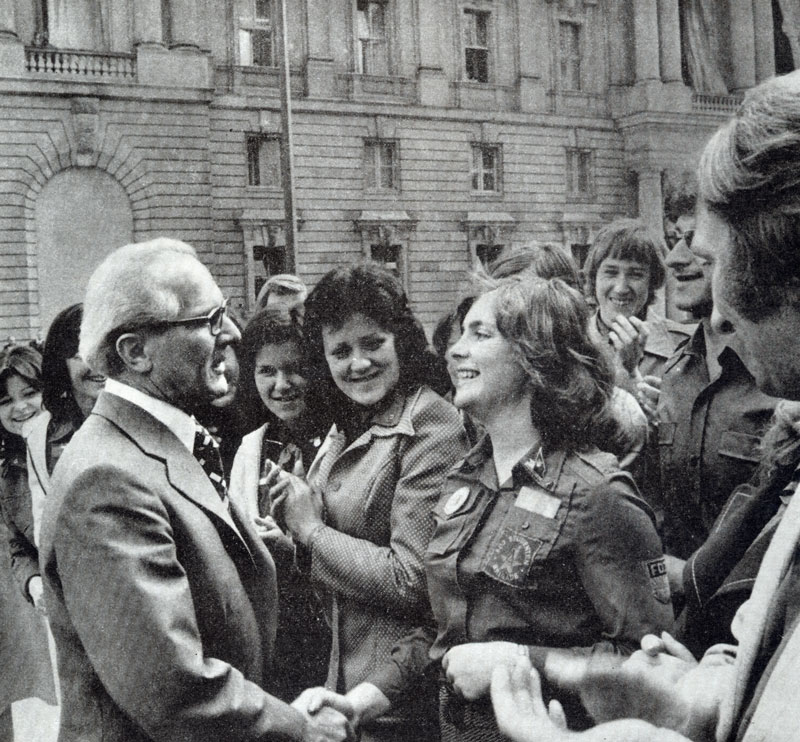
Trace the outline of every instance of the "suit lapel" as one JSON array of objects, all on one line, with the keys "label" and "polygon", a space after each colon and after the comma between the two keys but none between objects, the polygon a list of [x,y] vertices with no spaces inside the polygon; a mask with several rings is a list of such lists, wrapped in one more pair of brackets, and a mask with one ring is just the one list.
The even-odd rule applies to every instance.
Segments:
[{"label": "suit lapel", "polygon": [[171,430],[139,406],[107,392],[102,392],[92,413],[104,417],[118,427],[140,448],[149,456],[165,463],[168,482],[182,495],[213,516],[216,523],[223,522],[227,530],[232,531],[243,546],[247,546],[231,516],[214,487],[197,461]]}]

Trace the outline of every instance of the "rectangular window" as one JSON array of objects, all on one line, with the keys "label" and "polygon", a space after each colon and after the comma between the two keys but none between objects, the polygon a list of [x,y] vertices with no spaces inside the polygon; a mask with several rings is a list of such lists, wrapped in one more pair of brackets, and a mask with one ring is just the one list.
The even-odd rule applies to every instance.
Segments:
[{"label": "rectangular window", "polygon": [[561,90],[581,91],[581,25],[576,23],[561,21],[559,25],[559,77]]},{"label": "rectangular window", "polygon": [[239,50],[240,64],[247,66],[275,66],[274,29],[272,20],[273,6],[272,0],[255,0],[252,19],[241,20],[239,34]]},{"label": "rectangular window", "polygon": [[489,21],[490,13],[471,9],[464,9],[463,24],[463,31],[465,62],[465,75],[467,80],[485,83],[489,81]]},{"label": "rectangular window", "polygon": [[566,154],[567,197],[584,200],[593,198],[594,193],[593,173],[592,162],[593,158],[592,151],[588,149],[579,149],[569,148]]},{"label": "rectangular window", "polygon": [[472,146],[472,190],[480,192],[498,192],[500,188],[500,148],[495,145],[476,144]]},{"label": "rectangular window", "polygon": [[365,189],[375,191],[396,191],[399,187],[397,149],[395,142],[384,140],[367,140],[365,144]]},{"label": "rectangular window", "polygon": [[380,263],[399,278],[402,278],[402,245],[374,244],[370,246],[370,256],[372,260]]},{"label": "rectangular window", "polygon": [[276,136],[248,135],[246,139],[248,171],[248,185],[281,189],[281,167],[280,163],[281,145],[280,138]]},{"label": "rectangular window", "polygon": [[374,0],[357,0],[356,7],[355,71],[362,74],[385,76],[389,74],[389,62],[388,47],[386,35],[386,11],[385,2]]}]

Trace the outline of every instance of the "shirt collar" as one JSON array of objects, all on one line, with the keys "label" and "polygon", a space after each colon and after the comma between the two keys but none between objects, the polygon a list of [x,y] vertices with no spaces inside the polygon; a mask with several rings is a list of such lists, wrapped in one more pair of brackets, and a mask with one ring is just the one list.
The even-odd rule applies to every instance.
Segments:
[{"label": "shirt collar", "polygon": [[178,408],[162,400],[157,399],[131,386],[109,377],[106,381],[105,390],[143,409],[172,431],[190,453],[193,451],[196,427],[196,422],[194,418]]}]

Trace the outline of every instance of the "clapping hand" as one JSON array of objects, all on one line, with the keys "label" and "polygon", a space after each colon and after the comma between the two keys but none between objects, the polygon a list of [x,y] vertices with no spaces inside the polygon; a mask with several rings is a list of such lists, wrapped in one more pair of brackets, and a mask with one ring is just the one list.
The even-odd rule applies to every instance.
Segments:
[{"label": "clapping hand", "polygon": [[560,742],[569,738],[563,709],[558,701],[552,699],[547,707],[543,699],[539,674],[532,668],[529,658],[521,654],[513,665],[501,664],[494,668],[491,680],[491,696],[498,727],[503,734],[514,742]]},{"label": "clapping hand", "polygon": [[634,316],[627,318],[619,314],[611,325],[609,339],[616,351],[623,366],[630,375],[634,375],[642,357],[649,330],[645,322]]},{"label": "clapping hand", "polygon": [[656,421],[656,412],[661,390],[661,378],[653,375],[646,375],[637,384],[637,398],[642,409],[645,413],[652,426]]}]

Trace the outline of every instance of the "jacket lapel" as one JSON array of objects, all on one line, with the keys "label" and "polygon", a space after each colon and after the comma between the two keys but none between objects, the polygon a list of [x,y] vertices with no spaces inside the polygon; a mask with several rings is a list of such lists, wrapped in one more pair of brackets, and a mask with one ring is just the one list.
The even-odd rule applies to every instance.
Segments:
[{"label": "jacket lapel", "polygon": [[141,449],[148,455],[164,463],[168,480],[174,489],[213,516],[216,522],[223,522],[227,530],[233,531],[239,541],[246,545],[228,510],[200,465],[173,432],[141,407],[110,393],[102,392],[92,413],[104,417],[118,427]]}]

